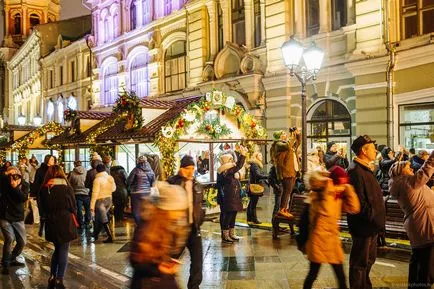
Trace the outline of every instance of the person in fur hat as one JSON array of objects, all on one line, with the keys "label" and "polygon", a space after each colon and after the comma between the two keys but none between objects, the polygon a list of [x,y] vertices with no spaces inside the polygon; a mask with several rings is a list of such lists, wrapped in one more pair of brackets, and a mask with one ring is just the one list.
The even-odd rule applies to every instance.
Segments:
[{"label": "person in fur hat", "polygon": [[242,211],[243,208],[241,194],[240,196],[241,185],[239,181],[239,176],[238,171],[243,167],[247,153],[247,149],[240,145],[239,155],[236,163],[234,162],[234,158],[232,154],[222,154],[219,159],[221,165],[217,171],[217,185],[218,193],[217,200],[221,210],[221,214],[220,221],[222,233],[222,241],[225,243],[232,243],[240,239],[235,234],[234,228],[237,212]]},{"label": "person in fur hat", "polygon": [[[250,169],[249,167],[250,173],[249,184],[261,184],[261,180],[267,180],[269,175],[262,173],[263,165],[262,161],[263,157],[261,152],[255,152],[252,156],[249,161]],[[247,223],[260,224],[261,222],[257,219],[256,208],[260,195],[256,195],[249,191],[249,196],[250,200],[247,209]]]}]

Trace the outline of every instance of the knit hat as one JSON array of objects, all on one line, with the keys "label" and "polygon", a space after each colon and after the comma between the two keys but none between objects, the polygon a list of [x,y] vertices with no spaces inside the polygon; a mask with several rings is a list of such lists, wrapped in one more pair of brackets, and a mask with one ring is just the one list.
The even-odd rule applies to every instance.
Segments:
[{"label": "knit hat", "polygon": [[147,158],[145,154],[140,154],[138,158],[137,159],[137,163],[142,163],[147,161]]},{"label": "knit hat", "polygon": [[409,161],[401,161],[393,163],[393,164],[389,170],[389,177],[392,178],[396,177],[401,175],[402,173],[403,168],[405,167],[408,162]]},{"label": "knit hat", "polygon": [[102,159],[100,155],[96,152],[93,152],[92,158],[93,162],[95,160],[102,161]]},{"label": "knit hat", "polygon": [[329,169],[330,175],[330,177],[335,185],[343,184],[347,184],[348,182],[348,178],[349,178],[347,173],[342,167],[338,166],[333,166],[333,167]]},{"label": "knit hat", "polygon": [[96,170],[98,173],[106,171],[106,168],[104,164],[101,163],[96,166]]},{"label": "knit hat", "polygon": [[180,168],[184,168],[190,166],[195,166],[195,165],[194,161],[192,157],[188,155],[184,155],[180,162]]},{"label": "knit hat", "polygon": [[336,142],[332,141],[330,142],[328,142],[327,145],[327,151],[329,151],[332,146],[336,144]]},{"label": "knit hat", "polygon": [[220,163],[220,164],[224,164],[229,163],[232,159],[233,161],[233,157],[232,154],[228,153],[224,154],[219,157]]},{"label": "knit hat", "polygon": [[188,204],[187,193],[181,186],[177,185],[172,185],[166,182],[157,182],[157,186],[159,193],[159,198],[155,206],[163,210],[171,211],[174,210],[185,210],[188,208]]},{"label": "knit hat", "polygon": [[284,132],[283,130],[278,130],[280,131],[275,131],[273,134],[273,138],[276,140],[280,140],[281,136]]}]

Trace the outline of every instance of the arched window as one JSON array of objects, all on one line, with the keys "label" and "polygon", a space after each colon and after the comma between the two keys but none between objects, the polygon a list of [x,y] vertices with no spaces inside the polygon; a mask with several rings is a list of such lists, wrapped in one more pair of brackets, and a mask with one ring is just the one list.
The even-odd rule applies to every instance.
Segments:
[{"label": "arched window", "polygon": [[103,90],[104,94],[102,98],[101,103],[106,105],[110,105],[114,103],[118,95],[118,87],[117,68],[117,64],[118,63],[114,62],[110,64],[104,69],[103,80]]},{"label": "arched window", "polygon": [[164,0],[164,15],[166,16],[170,14],[171,14],[172,10],[172,0]]},{"label": "arched window", "polygon": [[14,17],[14,34],[21,34],[21,16],[20,14],[16,14]]},{"label": "arched window", "polygon": [[130,68],[130,89],[136,92],[137,97],[144,97],[149,95],[149,80],[147,64],[148,62],[148,56],[144,53],[142,53],[133,58]]},{"label": "arched window", "polygon": [[246,43],[245,23],[245,19],[244,0],[232,0],[232,14],[231,12],[232,18],[232,42],[233,42],[239,45],[245,45]]},{"label": "arched window", "polygon": [[34,28],[33,27],[40,24],[40,19],[38,15],[36,14],[31,14],[30,17],[30,28]]},{"label": "arched window", "polygon": [[307,36],[310,36],[318,34],[319,30],[319,0],[306,0],[307,9],[306,10],[306,22],[307,26],[306,28]]},{"label": "arched window", "polygon": [[143,0],[142,4],[143,10],[143,23],[144,25],[149,24],[152,20],[152,11],[151,0]]},{"label": "arched window", "polygon": [[135,0],[133,0],[131,1],[130,10],[130,30],[132,30],[136,29],[137,23],[136,21],[137,13],[136,9]]},{"label": "arched window", "polygon": [[326,142],[335,141],[342,147],[348,148],[351,141],[351,116],[346,107],[341,103],[335,100],[327,99],[318,102],[311,107],[308,112],[308,136],[307,134],[308,142],[308,147],[312,148],[319,145],[325,147]]},{"label": "arched window", "polygon": [[168,92],[180,90],[186,88],[186,54],[185,41],[176,41],[166,50],[165,57],[165,91]]}]

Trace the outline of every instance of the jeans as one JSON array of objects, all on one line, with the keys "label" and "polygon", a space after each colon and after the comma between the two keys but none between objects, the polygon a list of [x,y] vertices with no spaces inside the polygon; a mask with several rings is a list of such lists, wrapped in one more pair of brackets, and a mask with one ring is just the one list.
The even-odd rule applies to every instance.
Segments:
[{"label": "jeans", "polygon": [[424,248],[413,248],[411,258],[409,264],[408,285],[408,289],[420,289],[427,288],[427,289],[431,288],[429,280],[429,276],[430,266],[434,266],[434,264],[430,264],[430,257],[432,253],[431,251],[434,250],[434,244]]},{"label": "jeans", "polygon": [[274,205],[272,217],[273,217],[278,213],[280,206],[282,193],[282,189],[281,185],[275,185],[277,186],[273,186],[274,200]]},{"label": "jeans", "polygon": [[54,244],[55,249],[52,256],[51,263],[51,275],[57,278],[58,279],[63,279],[64,276],[66,271],[68,260],[68,254],[69,250],[70,242],[62,244]]},{"label": "jeans", "polygon": [[259,196],[250,195],[250,198],[247,209],[247,221],[257,221],[256,209],[259,198]]},{"label": "jeans", "polygon": [[[84,226],[88,227],[90,223],[91,218],[90,203],[90,197],[87,195],[76,194],[75,196],[77,205],[77,217],[80,228],[83,228]],[[84,218],[84,224],[83,221],[83,215],[82,210],[84,206],[85,211]]]},{"label": "jeans", "polygon": [[137,224],[141,223],[140,212],[141,205],[142,201],[142,198],[149,196],[149,195],[142,193],[135,193],[131,194],[131,208],[134,219],[136,224]]},{"label": "jeans", "polygon": [[95,221],[100,223],[105,224],[109,222],[108,214],[112,203],[111,197],[106,197],[108,198],[101,199],[97,199],[95,205]]},{"label": "jeans", "polygon": [[[26,233],[25,228],[24,221],[16,222],[10,222],[6,220],[0,220],[0,225],[2,233],[4,237],[4,241],[3,252],[1,263],[3,267],[8,267],[10,262],[15,260],[15,258],[19,256],[23,250],[26,243]],[[12,244],[15,239],[16,245],[12,251]]]},{"label": "jeans", "polygon": [[228,230],[235,227],[235,223],[237,212],[238,211],[231,211],[229,212],[222,212],[220,215],[221,230]]},{"label": "jeans", "polygon": [[195,227],[193,227],[191,232],[187,241],[186,247],[187,247],[190,253],[191,264],[190,265],[190,276],[188,280],[187,289],[199,289],[199,285],[201,284],[202,280],[203,255],[202,240]]},{"label": "jeans", "polygon": [[124,212],[127,202],[127,196],[122,194],[122,192],[114,192],[112,196],[112,198],[114,206],[114,212],[115,220],[118,221],[122,221],[124,216]]},{"label": "jeans", "polygon": [[283,192],[282,196],[281,197],[280,209],[286,209],[289,207],[289,203],[292,191],[294,187],[296,178],[294,177],[291,177],[287,178],[283,178],[282,182]]},{"label": "jeans", "polygon": [[353,242],[350,255],[350,268],[349,273],[350,289],[372,289],[372,284],[370,280],[369,275],[371,269],[376,260],[377,248],[377,242],[378,234],[373,235],[375,236],[363,237],[352,236],[352,240]]},{"label": "jeans", "polygon": [[[307,276],[304,282],[303,289],[311,289],[313,284],[317,277],[321,266],[321,264],[312,262],[310,264],[310,268]],[[331,264],[336,276],[339,285],[339,289],[345,289],[347,288],[346,284],[344,271],[343,266],[343,264]]]}]

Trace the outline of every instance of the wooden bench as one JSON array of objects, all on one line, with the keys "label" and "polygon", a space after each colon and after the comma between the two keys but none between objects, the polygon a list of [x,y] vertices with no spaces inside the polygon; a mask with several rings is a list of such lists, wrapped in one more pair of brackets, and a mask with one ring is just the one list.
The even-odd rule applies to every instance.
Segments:
[{"label": "wooden bench", "polygon": [[273,217],[272,222],[272,229],[273,239],[278,239],[279,226],[281,223],[288,224],[289,226],[291,235],[295,235],[294,225],[297,224],[298,220],[299,220],[303,210],[304,206],[304,200],[306,199],[306,195],[298,194],[292,194],[289,208],[290,206],[290,210],[291,214],[295,217],[292,219],[288,219],[277,215]]},{"label": "wooden bench", "polygon": [[397,200],[388,197],[385,201],[386,211],[386,236],[388,237],[404,239],[408,239],[407,233],[404,228],[404,213],[399,206]]}]

